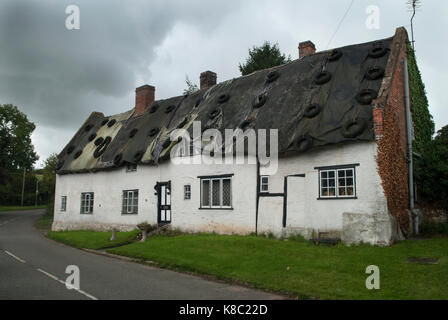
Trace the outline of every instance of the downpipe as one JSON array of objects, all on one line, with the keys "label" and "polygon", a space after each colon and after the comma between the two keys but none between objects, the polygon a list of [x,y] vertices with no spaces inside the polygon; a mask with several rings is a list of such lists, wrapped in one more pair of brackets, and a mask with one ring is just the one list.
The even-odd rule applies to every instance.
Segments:
[{"label": "downpipe", "polygon": [[413,219],[413,230],[414,234],[419,235],[419,221],[418,214],[414,208],[414,185],[413,170],[413,166],[412,133],[412,127],[413,127],[411,114],[410,107],[409,79],[407,58],[405,56],[404,61],[404,72],[405,102],[406,114],[407,136],[408,158],[408,175],[409,197],[409,205],[410,209]]}]

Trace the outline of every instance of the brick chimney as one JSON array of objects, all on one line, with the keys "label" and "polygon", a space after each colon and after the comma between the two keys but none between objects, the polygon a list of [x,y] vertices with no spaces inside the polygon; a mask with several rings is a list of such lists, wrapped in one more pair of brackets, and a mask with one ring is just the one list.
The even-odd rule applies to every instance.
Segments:
[{"label": "brick chimney", "polygon": [[143,85],[143,86],[136,88],[135,93],[136,91],[135,98],[135,111],[134,115],[137,116],[143,114],[149,106],[150,105],[154,102],[155,98],[155,87],[148,85]]},{"label": "brick chimney", "polygon": [[217,74],[211,71],[205,71],[200,74],[200,89],[206,89],[216,85],[217,81]]},{"label": "brick chimney", "polygon": [[310,41],[306,41],[304,42],[300,42],[299,45],[298,50],[299,48],[299,59],[303,58],[304,57],[315,53],[316,51],[316,49],[314,43]]}]

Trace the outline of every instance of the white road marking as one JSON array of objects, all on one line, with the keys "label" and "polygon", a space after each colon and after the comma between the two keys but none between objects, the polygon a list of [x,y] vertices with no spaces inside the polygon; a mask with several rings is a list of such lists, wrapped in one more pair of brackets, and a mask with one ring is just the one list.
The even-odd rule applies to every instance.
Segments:
[{"label": "white road marking", "polygon": [[[65,287],[65,282],[59,279],[55,276],[39,268],[36,270],[44,274],[52,279],[57,281],[64,285]],[[74,290],[75,290],[80,293],[92,300],[98,300],[97,298],[83,291],[84,290],[74,288]]]},{"label": "white road marking", "polygon": [[59,279],[55,276],[39,268],[37,270],[42,273],[46,275],[54,280],[55,280],[65,285],[65,281],[64,283],[63,281]]},{"label": "white road marking", "polygon": [[21,263],[25,263],[25,260],[22,259],[8,251],[4,250],[5,253],[17,260],[21,262]]}]

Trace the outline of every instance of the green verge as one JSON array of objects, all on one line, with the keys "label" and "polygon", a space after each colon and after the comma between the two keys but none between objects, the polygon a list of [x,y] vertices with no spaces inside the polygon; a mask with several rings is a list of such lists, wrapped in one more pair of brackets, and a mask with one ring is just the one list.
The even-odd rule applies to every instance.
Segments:
[{"label": "green verge", "polygon": [[47,207],[44,213],[40,218],[35,221],[35,227],[43,233],[45,234],[51,229],[53,221],[54,211],[54,205],[53,207],[54,202],[51,202]]},{"label": "green verge", "polygon": [[47,237],[52,239],[77,248],[83,248],[96,250],[118,246],[130,243],[134,240],[139,232],[138,230],[127,232],[117,232],[115,241],[110,241],[112,233],[110,232],[100,232],[85,230],[81,230],[79,231],[59,231],[61,232],[50,231],[47,233]]},{"label": "green verge", "polygon": [[30,210],[43,209],[47,207],[47,205],[42,205],[38,206],[0,206],[0,211],[26,211]]},{"label": "green verge", "polygon": [[52,216],[45,214],[38,219],[37,219],[35,223],[35,227],[45,233],[49,231],[51,228],[53,221],[53,216]]},{"label": "green verge", "polygon": [[[331,247],[323,246],[315,246],[305,241],[292,240],[287,241],[251,236],[231,236],[199,234],[173,237],[159,236],[149,238],[145,243],[138,242],[128,245],[107,250],[107,252],[153,262],[162,267],[216,276],[215,278],[248,283],[257,288],[293,294],[301,298],[336,299],[448,299],[448,238],[440,238],[404,241],[390,247],[376,247],[364,245],[350,247],[339,245]],[[380,270],[380,290],[368,290],[365,285],[368,275],[365,268],[370,265],[377,265]],[[438,264],[430,265],[412,263],[405,261],[413,257],[438,258]]]}]

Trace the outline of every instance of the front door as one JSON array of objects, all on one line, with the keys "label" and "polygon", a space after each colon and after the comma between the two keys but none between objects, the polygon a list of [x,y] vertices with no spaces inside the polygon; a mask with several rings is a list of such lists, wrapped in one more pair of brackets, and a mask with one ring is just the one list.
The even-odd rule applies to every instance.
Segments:
[{"label": "front door", "polygon": [[158,197],[158,223],[160,224],[164,224],[171,223],[171,183],[169,182],[158,182],[157,185],[158,193],[157,191]]}]

